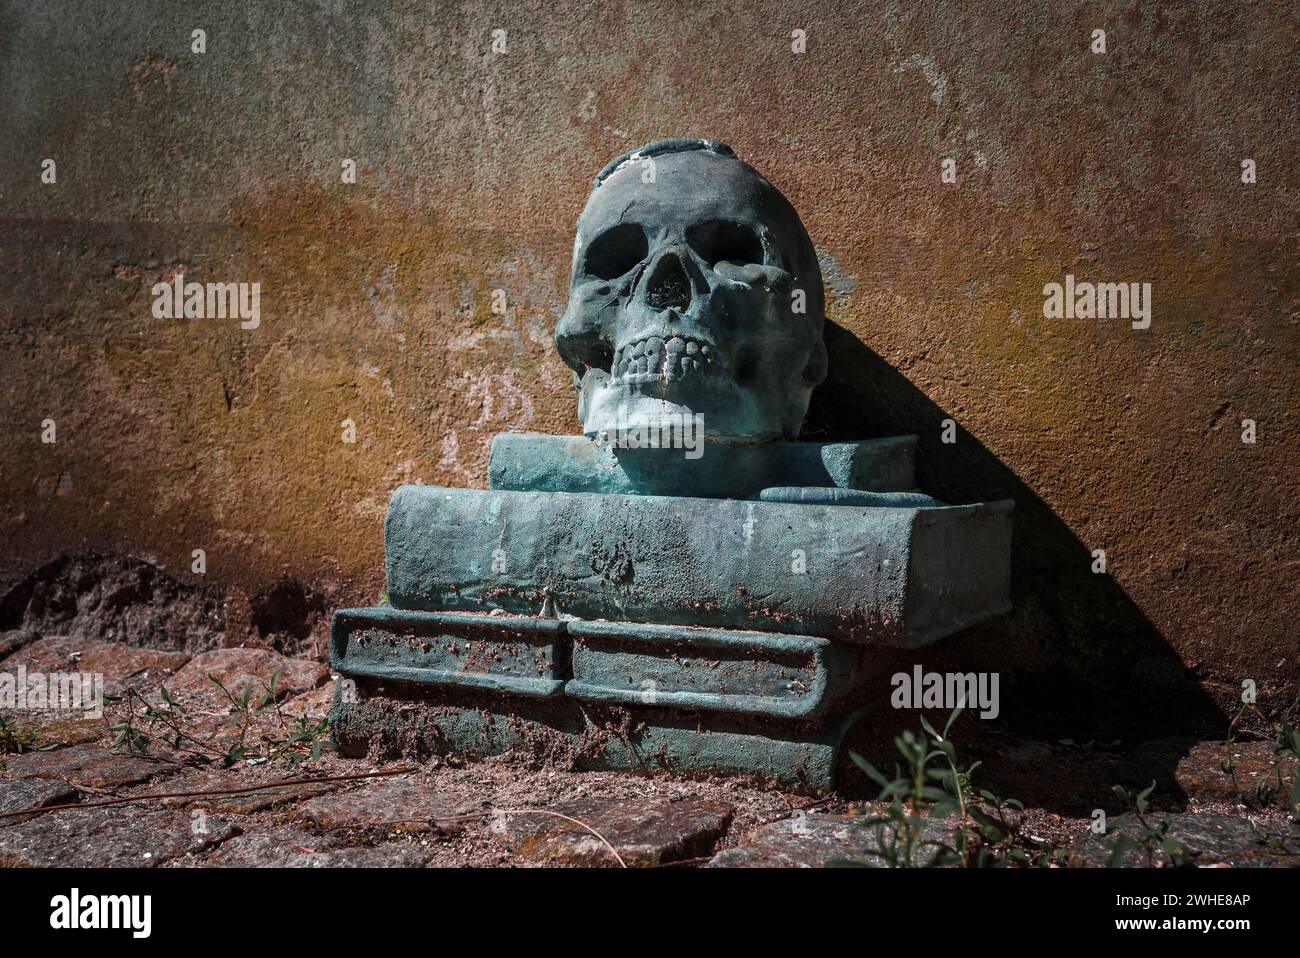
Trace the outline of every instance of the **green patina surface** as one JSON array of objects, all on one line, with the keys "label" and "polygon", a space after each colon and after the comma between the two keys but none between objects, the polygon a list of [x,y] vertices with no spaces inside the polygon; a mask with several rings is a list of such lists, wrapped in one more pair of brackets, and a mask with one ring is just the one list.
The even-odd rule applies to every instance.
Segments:
[{"label": "green patina surface", "polygon": [[573,680],[566,684],[565,694],[583,700],[631,705],[648,704],[689,709],[807,719],[822,712],[852,687],[863,671],[863,655],[858,651],[816,637],[658,625],[577,620],[566,626],[572,641]]},{"label": "green patina surface", "polygon": [[724,446],[706,441],[698,458],[689,458],[682,453],[666,454],[661,448],[631,449],[599,444],[586,437],[503,433],[493,439],[488,464],[489,488],[497,490],[691,495],[696,497],[744,499],[757,498],[767,486],[826,487],[882,492],[904,492],[914,487],[916,437],[903,436],[849,443],[785,442]]},{"label": "green patina surface", "polygon": [[852,710],[826,723],[794,722],[642,706],[638,709],[604,708],[573,699],[539,700],[498,696],[474,701],[462,694],[447,698],[427,688],[415,694],[398,684],[375,683],[363,677],[356,681],[356,701],[343,702],[338,694],[331,715],[332,734],[345,754],[363,754],[375,750],[386,754],[490,756],[512,751],[589,770],[661,769],[670,771],[757,775],[816,790],[830,789],[836,781],[845,736],[864,716],[864,710]]},{"label": "green patina surface", "polygon": [[[647,768],[756,774],[820,789],[834,787],[845,731],[860,718],[864,684],[881,670],[884,645],[919,646],[1007,609],[1010,502],[947,507],[914,493],[867,491],[852,486],[910,485],[910,461],[900,468],[897,453],[911,454],[909,442],[889,440],[882,459],[866,444],[843,444],[830,452],[782,443],[795,461],[857,463],[841,473],[843,486],[766,486],[759,501],[682,496],[690,476],[676,472],[675,495],[460,489],[404,485],[393,495],[384,533],[391,607],[341,610],[334,619],[331,647],[333,668],[352,679],[355,696],[337,701],[332,716],[335,737],[346,749],[481,754],[533,752],[590,769]],[[589,441],[531,437],[506,437],[516,463],[529,448],[542,453],[530,466],[537,486],[569,488],[580,467],[609,453]],[[643,450],[659,457],[680,456],[675,450]]]},{"label": "green patina surface", "polygon": [[820,717],[871,671],[872,651],[810,636],[637,623],[504,617],[446,612],[423,612],[382,608],[339,610],[334,617],[330,662],[336,670],[353,678],[464,689],[481,689],[542,700],[563,695],[584,701],[627,706],[649,706],[792,719]]},{"label": "green patina surface", "polygon": [[538,614],[548,598],[563,612],[580,617],[800,633],[908,647],[924,645],[969,624],[1007,611],[1010,504],[889,508],[648,496],[466,490],[404,485],[394,495],[385,529],[388,588],[393,605],[411,609],[485,611],[497,608],[516,614]]},{"label": "green patina surface", "polygon": [[563,623],[554,620],[494,618],[486,615],[419,613],[384,607],[365,609],[347,609],[336,611],[331,632],[331,662],[335,668],[348,674],[415,683],[485,688],[519,695],[547,697],[561,693],[567,673]]}]

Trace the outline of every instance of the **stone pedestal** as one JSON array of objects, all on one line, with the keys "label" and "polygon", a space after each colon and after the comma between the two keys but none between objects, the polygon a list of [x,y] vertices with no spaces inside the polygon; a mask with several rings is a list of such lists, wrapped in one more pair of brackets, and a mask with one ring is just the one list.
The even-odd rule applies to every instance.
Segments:
[{"label": "stone pedestal", "polygon": [[[331,653],[333,668],[353,680],[356,693],[336,702],[332,717],[336,739],[344,748],[491,755],[513,749],[560,757],[592,769],[650,768],[759,774],[820,789],[832,787],[844,733],[861,717],[862,687],[875,673],[884,647],[916,648],[1009,608],[1010,502],[947,507],[913,490],[912,437],[858,443],[707,447],[697,461],[676,450],[609,450],[585,438],[506,434],[493,443],[489,491],[406,485],[394,493],[384,531],[390,606],[338,611],[333,622]],[[666,495],[686,486],[718,497]]]}]

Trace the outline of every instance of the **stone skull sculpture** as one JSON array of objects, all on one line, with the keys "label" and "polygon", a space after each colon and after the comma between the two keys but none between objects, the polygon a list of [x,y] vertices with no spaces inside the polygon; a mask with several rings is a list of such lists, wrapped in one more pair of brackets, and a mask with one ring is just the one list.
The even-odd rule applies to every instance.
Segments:
[{"label": "stone skull sculpture", "polygon": [[661,140],[615,159],[600,172],[578,223],[569,302],[556,331],[557,348],[579,385],[579,416],[589,437],[663,422],[666,415],[699,414],[707,437],[725,441],[753,442],[797,437],[813,389],[825,377],[827,358],[823,340],[824,292],[814,247],[795,210],[781,193],[723,144],[707,140]]}]

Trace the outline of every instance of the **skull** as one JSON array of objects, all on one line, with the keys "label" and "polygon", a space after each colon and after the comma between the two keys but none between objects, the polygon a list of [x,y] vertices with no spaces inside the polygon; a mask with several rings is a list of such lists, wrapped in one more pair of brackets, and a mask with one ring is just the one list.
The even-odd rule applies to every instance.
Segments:
[{"label": "skull", "polygon": [[698,414],[709,438],[745,442],[797,437],[813,388],[825,378],[827,357],[823,341],[824,293],[815,250],[796,212],[779,191],[720,142],[678,139],[655,142],[610,162],[598,176],[577,226],[569,302],[555,333],[558,352],[575,373],[583,431],[590,436],[663,423],[668,415]]}]

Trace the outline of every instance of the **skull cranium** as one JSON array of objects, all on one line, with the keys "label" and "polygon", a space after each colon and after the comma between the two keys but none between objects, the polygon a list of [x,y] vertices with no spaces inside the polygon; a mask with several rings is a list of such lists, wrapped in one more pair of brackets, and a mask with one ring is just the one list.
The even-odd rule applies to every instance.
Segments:
[{"label": "skull cranium", "polygon": [[661,423],[667,414],[699,414],[707,436],[737,442],[797,437],[812,391],[826,374],[822,280],[813,246],[796,212],[778,190],[721,143],[705,140],[668,140],[655,142],[611,162],[600,174],[578,223],[569,303],[556,331],[557,348],[580,384],[579,414],[586,435]]}]

